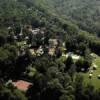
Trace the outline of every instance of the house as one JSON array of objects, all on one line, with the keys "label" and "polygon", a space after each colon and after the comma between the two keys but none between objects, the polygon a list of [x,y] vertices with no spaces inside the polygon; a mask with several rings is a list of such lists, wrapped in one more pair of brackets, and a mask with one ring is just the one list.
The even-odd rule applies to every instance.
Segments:
[{"label": "house", "polygon": [[55,48],[49,48],[49,50],[48,54],[52,56],[56,55],[55,54]]},{"label": "house", "polygon": [[58,40],[56,39],[49,39],[49,46],[51,47],[59,45],[58,44]]},{"label": "house", "polygon": [[33,85],[32,83],[22,80],[18,80],[14,82],[12,82],[12,84],[13,86],[22,91],[27,91],[29,87]]},{"label": "house", "polygon": [[66,46],[65,42],[63,42],[62,45],[64,48]]},{"label": "house", "polygon": [[44,52],[42,46],[40,46],[38,50],[36,52],[38,56],[42,55]]},{"label": "house", "polygon": [[29,40],[29,37],[27,36],[26,35],[25,40]]},{"label": "house", "polygon": [[29,32],[30,32],[34,35],[38,34],[40,31],[40,29],[38,28],[33,29],[31,25],[27,25],[26,27],[25,25],[25,29]]},{"label": "house", "polygon": [[16,40],[19,38],[16,36],[13,37],[15,41]]},{"label": "house", "polygon": [[13,28],[9,26],[8,29],[9,30],[11,30]]},{"label": "house", "polygon": [[97,55],[93,53],[90,54],[94,60],[95,59],[97,58]]},{"label": "house", "polygon": [[34,49],[29,49],[29,51],[33,57],[34,55],[35,57],[36,53]]},{"label": "house", "polygon": [[92,70],[90,70],[90,74],[93,74],[94,71]]},{"label": "house", "polygon": [[81,68],[81,71],[84,72],[86,70],[83,68]]},{"label": "house", "polygon": [[97,78],[100,79],[100,75],[98,75]]},{"label": "house", "polygon": [[72,52],[68,52],[66,55],[66,57],[71,56],[72,58],[72,59],[76,60],[80,59],[80,56],[75,54]]},{"label": "house", "polygon": [[31,31],[33,35],[35,35],[39,33],[40,31],[39,27],[38,29],[37,27],[36,29],[32,30]]},{"label": "house", "polygon": [[21,34],[20,32],[19,36],[23,36],[22,32]]}]

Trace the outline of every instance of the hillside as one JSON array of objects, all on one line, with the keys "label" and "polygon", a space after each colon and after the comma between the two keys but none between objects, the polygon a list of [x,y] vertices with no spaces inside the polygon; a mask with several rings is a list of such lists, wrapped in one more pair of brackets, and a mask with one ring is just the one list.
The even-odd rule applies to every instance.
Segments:
[{"label": "hillside", "polygon": [[[0,2],[0,34],[4,35],[8,33],[8,31],[7,29],[9,26],[13,28],[15,33],[15,31],[19,32],[21,26],[28,25],[32,25],[33,28],[44,27],[45,27],[51,37],[56,37],[59,33],[59,37],[63,40],[68,41],[69,37],[70,39],[70,43],[75,40],[75,44],[71,44],[72,46],[74,45],[76,49],[77,47],[77,43],[79,44],[78,40],[77,42],[78,35],[80,35],[81,33],[83,39],[82,42],[87,41],[87,43],[89,47],[94,52],[100,54],[99,52],[100,48],[100,43],[99,38],[96,37],[96,35],[88,35],[91,33],[87,33],[91,31],[92,31],[93,34],[94,30],[96,33],[99,33],[95,31],[100,31],[97,29],[99,26],[99,24],[97,28],[94,23],[93,21],[93,24],[90,24],[87,20],[91,20],[89,19],[93,18],[91,16],[92,13],[96,13],[95,10],[96,9],[98,8],[99,11],[99,7],[96,7],[97,3],[99,6],[99,1],[96,1],[89,3],[89,0],[84,0],[84,3],[82,0],[78,0],[78,2],[72,2],[73,0],[51,0],[4,0]],[[72,18],[71,13],[80,17],[83,17],[81,18],[83,19],[77,18]],[[75,11],[81,11],[83,15],[81,15],[83,16],[80,16],[80,12],[78,14],[74,13]],[[83,8],[85,9],[85,8],[89,9],[89,13],[87,13],[87,10],[85,10],[86,13],[83,13]],[[88,19],[84,19],[84,15],[87,16],[87,14],[89,15]],[[99,18],[99,12],[96,17],[95,15],[96,18]],[[92,7],[93,9],[91,12],[90,8]],[[97,22],[98,23],[100,24],[98,19]],[[85,31],[82,30],[87,30],[87,32]],[[91,26],[95,26],[95,29],[94,27],[93,27]],[[89,5],[94,5],[92,6],[91,6]],[[84,7],[82,7],[83,5]],[[84,28],[83,26],[84,24]],[[70,49],[70,46],[69,47]]]},{"label": "hillside", "polygon": [[[99,6],[99,1],[95,1],[91,2],[90,0],[75,0],[39,0],[0,0],[0,100],[100,100],[100,85],[99,87],[100,79],[100,43],[98,23],[99,23],[99,8],[97,8],[97,2]],[[98,14],[95,16],[92,14]],[[95,24],[95,23],[97,23],[97,28]],[[97,18],[97,20],[94,19]]]},{"label": "hillside", "polygon": [[[99,29],[100,23],[100,1],[98,0],[93,0],[91,3],[91,0],[33,0],[10,0],[10,3],[9,0],[2,0],[0,4],[0,21],[2,21],[2,17],[4,16],[5,18],[7,15],[7,19],[9,19],[9,17],[17,17],[15,16],[19,15],[20,19],[29,17],[30,15],[30,14],[40,20],[39,16],[40,17],[46,17],[44,18],[40,19],[42,20],[43,19],[43,22],[50,19],[52,20],[49,16],[50,16],[55,17],[59,19],[64,19],[60,21],[63,22],[63,21],[68,23],[72,23],[78,25],[79,28],[83,30],[85,30],[91,33],[96,33],[99,37],[100,33],[100,27]],[[34,13],[33,15],[31,11],[29,11],[29,9],[33,11],[34,9]],[[11,7],[10,5],[11,3]],[[5,4],[5,8],[4,6]],[[27,16],[28,14],[29,16]],[[47,17],[47,19],[45,18]],[[48,14],[49,12],[49,15]]]},{"label": "hillside", "polygon": [[100,1],[98,0],[92,0],[92,3],[91,0],[39,0],[47,6],[49,7],[46,7],[50,10],[51,10],[60,16],[64,16],[62,17],[66,19],[66,20],[70,19],[69,20],[75,23],[81,28],[87,30],[87,31],[97,33],[99,36],[100,34],[100,27],[99,29],[100,23]]}]

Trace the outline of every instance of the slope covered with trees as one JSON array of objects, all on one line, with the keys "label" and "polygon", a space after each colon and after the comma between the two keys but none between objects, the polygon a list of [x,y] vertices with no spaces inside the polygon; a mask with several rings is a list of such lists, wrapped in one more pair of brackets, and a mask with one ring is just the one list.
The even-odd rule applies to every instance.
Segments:
[{"label": "slope covered with trees", "polygon": [[[33,0],[0,0],[0,100],[5,100],[3,99],[10,100],[100,100],[100,90],[96,88],[90,84],[84,86],[84,79],[81,73],[87,73],[91,69],[92,63],[94,59],[93,54],[91,57],[91,53],[95,53],[100,55],[100,41],[98,36],[89,32],[92,30],[84,31],[88,29],[82,30],[81,25],[77,25],[79,21],[71,17],[71,15],[74,11],[73,10],[75,6],[79,6],[83,0],[76,2],[71,2],[75,0],[71,0]],[[92,81],[92,75],[87,79]],[[29,82],[32,86],[26,86]],[[84,0],[84,6],[86,5],[86,1]],[[71,3],[73,7],[70,8]],[[62,12],[66,10],[68,12]],[[89,0],[87,0],[88,5]],[[69,6],[65,6],[68,4]],[[23,83],[25,86],[24,88]],[[98,79],[99,82],[99,76]]]},{"label": "slope covered with trees", "polygon": [[43,2],[44,1],[44,4],[50,6],[46,8],[50,9],[60,16],[63,16],[67,21],[68,19],[75,23],[81,28],[87,30],[87,31],[97,33],[99,36],[100,34],[100,27],[99,29],[100,23],[100,1],[98,0],[92,0],[94,1],[89,0],[39,0]]}]

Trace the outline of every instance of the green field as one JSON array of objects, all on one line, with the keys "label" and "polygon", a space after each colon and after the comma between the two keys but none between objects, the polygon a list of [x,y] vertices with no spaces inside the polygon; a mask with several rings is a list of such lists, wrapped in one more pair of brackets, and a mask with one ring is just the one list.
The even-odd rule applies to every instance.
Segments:
[{"label": "green field", "polygon": [[93,75],[91,79],[89,77],[90,72],[84,73],[82,73],[84,77],[84,81],[85,85],[87,84],[91,84],[95,86],[96,89],[100,88],[100,79],[97,78],[97,77],[100,73],[100,57],[98,55],[97,58],[92,62],[94,63],[99,67],[97,69],[93,71]]}]

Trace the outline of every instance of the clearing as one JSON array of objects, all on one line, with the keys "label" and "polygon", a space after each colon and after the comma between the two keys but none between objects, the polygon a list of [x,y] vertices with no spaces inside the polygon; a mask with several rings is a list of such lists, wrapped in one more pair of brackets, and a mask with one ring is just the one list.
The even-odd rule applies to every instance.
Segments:
[{"label": "clearing", "polygon": [[[92,76],[93,77],[89,78],[90,72],[89,70],[87,73],[82,73],[84,77],[84,83],[86,84],[90,84],[94,85],[96,89],[100,88],[100,79],[98,79],[98,75],[100,75],[100,56],[96,56],[96,59],[94,59],[93,63],[98,66],[97,67],[94,71],[93,69]],[[91,67],[90,70],[92,67],[91,65]]]}]

